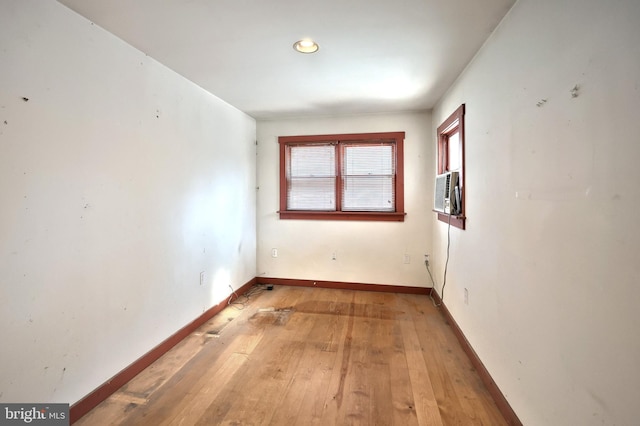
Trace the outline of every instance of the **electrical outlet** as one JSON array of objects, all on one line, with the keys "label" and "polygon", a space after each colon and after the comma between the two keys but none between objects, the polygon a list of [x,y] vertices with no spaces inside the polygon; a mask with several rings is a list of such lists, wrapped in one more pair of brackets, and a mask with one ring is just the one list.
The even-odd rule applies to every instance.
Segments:
[{"label": "electrical outlet", "polygon": [[200,274],[200,285],[201,287],[204,283],[205,271],[201,271]]},{"label": "electrical outlet", "polygon": [[411,258],[409,254],[404,254],[403,261],[404,264],[410,264],[411,262]]},{"label": "electrical outlet", "polygon": [[428,266],[429,266],[430,257],[429,254],[425,254],[424,257],[425,265]]},{"label": "electrical outlet", "polygon": [[271,252],[271,256],[274,258],[277,258],[278,256],[278,249],[276,248],[272,248]]},{"label": "electrical outlet", "polygon": [[337,253],[335,252],[333,252],[331,258],[331,259],[335,261],[336,259],[337,261]]},{"label": "electrical outlet", "polygon": [[467,305],[469,304],[469,298],[468,289],[466,288],[464,288],[464,304]]}]

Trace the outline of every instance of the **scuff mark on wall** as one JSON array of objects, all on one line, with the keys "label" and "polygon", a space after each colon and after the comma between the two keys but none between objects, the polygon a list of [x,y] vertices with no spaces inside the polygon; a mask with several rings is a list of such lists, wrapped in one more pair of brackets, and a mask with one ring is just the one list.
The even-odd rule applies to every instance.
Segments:
[{"label": "scuff mark on wall", "polygon": [[579,95],[579,90],[580,88],[578,84],[576,84],[570,91],[572,99],[573,98],[577,98]]}]

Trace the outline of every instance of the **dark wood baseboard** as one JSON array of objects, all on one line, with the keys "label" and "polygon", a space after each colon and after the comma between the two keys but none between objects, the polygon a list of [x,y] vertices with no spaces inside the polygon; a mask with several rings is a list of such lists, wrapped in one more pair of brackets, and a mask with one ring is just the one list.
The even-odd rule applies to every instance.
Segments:
[{"label": "dark wood baseboard", "polygon": [[[75,422],[137,375],[181,341],[225,308],[228,304],[228,300],[226,299],[206,311],[201,315],[165,340],[157,346],[138,359],[79,401],[74,404],[70,407],[70,424]],[[235,291],[235,295],[239,296],[249,290],[252,286],[256,284],[256,279],[254,278]],[[233,293],[230,297],[234,297]]]},{"label": "dark wood baseboard", "polygon": [[436,291],[432,291],[430,295],[440,307],[441,312],[447,322],[451,327],[454,334],[482,380],[503,416],[509,425],[516,426],[521,426],[523,425],[484,365],[460,328]]},{"label": "dark wood baseboard", "polygon": [[431,288],[390,285],[357,283],[332,281],[310,280],[278,278],[263,277],[257,277],[257,284],[276,285],[281,285],[324,288],[368,291],[397,293],[410,294],[421,294],[426,295],[430,294]]}]

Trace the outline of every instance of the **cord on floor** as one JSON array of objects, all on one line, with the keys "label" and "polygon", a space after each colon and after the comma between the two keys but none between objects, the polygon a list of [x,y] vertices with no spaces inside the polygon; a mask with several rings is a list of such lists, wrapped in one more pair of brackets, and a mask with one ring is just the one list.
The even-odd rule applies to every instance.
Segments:
[{"label": "cord on floor", "polygon": [[[252,287],[246,292],[239,296],[230,284],[229,286],[232,291],[227,304],[239,310],[243,310],[251,298],[265,291],[266,286],[262,284],[257,284]],[[235,299],[232,298],[235,296]]]}]

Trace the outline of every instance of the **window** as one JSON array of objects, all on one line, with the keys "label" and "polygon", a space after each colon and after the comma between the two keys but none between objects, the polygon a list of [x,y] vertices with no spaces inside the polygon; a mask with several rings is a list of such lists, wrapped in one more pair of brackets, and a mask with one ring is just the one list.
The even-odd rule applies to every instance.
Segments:
[{"label": "window", "polygon": [[464,143],[465,139],[464,124],[465,105],[463,104],[446,119],[437,129],[437,156],[438,154],[437,170],[439,175],[448,171],[455,171],[459,172],[458,185],[460,191],[461,209],[460,214],[450,217],[446,214],[438,213],[438,219],[461,229],[465,229],[465,184],[464,161]]},{"label": "window", "polygon": [[291,136],[279,137],[280,149],[280,219],[404,221],[403,170],[403,152],[404,132],[356,134],[310,136]]}]

